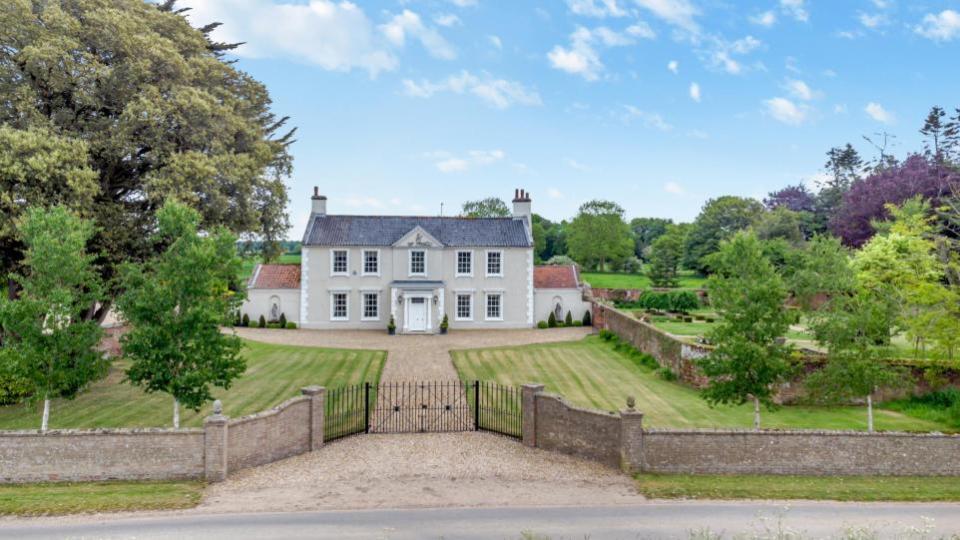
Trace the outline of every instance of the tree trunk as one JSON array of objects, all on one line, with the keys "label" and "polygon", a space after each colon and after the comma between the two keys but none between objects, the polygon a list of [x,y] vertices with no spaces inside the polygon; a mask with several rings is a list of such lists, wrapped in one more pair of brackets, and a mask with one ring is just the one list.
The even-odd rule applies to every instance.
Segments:
[{"label": "tree trunk", "polygon": [[50,400],[47,394],[44,399],[44,404],[42,418],[41,428],[41,432],[45,432],[48,430],[50,410]]},{"label": "tree trunk", "polygon": [[754,405],[754,430],[760,431],[760,403],[758,397],[753,397]]},{"label": "tree trunk", "polygon": [[173,405],[173,426],[175,429],[179,429],[180,425],[179,402],[175,397]]},{"label": "tree trunk", "polygon": [[868,432],[873,434],[874,430],[873,404],[872,401],[872,394],[866,395],[867,407]]}]

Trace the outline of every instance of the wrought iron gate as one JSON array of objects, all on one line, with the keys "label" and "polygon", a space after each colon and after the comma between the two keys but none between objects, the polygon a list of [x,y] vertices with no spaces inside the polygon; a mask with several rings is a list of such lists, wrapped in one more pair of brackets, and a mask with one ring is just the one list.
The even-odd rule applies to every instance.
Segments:
[{"label": "wrought iron gate", "polygon": [[491,382],[473,381],[414,381],[408,382],[386,382],[376,385],[367,383],[328,390],[325,404],[324,437],[327,441],[358,433],[418,433],[486,430],[520,438],[522,427],[521,389]]}]

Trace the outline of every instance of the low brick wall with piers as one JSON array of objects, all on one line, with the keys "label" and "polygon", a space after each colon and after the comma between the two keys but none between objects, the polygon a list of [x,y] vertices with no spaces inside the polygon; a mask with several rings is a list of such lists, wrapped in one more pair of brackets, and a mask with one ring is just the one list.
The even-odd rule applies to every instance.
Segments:
[{"label": "low brick wall with piers", "polygon": [[222,415],[220,403],[215,403],[214,414],[206,418],[202,429],[105,429],[34,431],[0,431],[0,483],[124,480],[163,480],[202,479],[215,482],[225,479],[230,472],[275,461],[314,450],[323,446],[323,422],[325,391],[321,386],[302,389],[302,394],[268,411],[232,420]]},{"label": "low brick wall with piers", "polygon": [[683,430],[643,428],[643,412],[632,409],[633,402],[628,400],[628,408],[616,414],[579,408],[567,404],[561,397],[539,391],[523,402],[535,405],[533,410],[524,410],[524,433],[535,433],[534,446],[570,454],[620,468],[627,472],[710,474],[837,475],[924,476],[960,476],[960,435],[881,432],[826,431],[728,430],[695,429]]}]

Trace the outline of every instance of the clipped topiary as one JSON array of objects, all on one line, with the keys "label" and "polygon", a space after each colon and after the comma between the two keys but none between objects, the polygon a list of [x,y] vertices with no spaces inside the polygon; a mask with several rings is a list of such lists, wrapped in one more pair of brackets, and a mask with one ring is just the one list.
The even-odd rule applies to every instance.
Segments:
[{"label": "clipped topiary", "polygon": [[572,312],[568,310],[564,322],[565,326],[572,326],[573,322]]},{"label": "clipped topiary", "polygon": [[245,327],[249,327],[250,325],[250,319],[248,314],[244,313],[242,317],[242,326]]},{"label": "clipped topiary", "polygon": [[592,317],[591,312],[592,311],[588,310],[584,312],[584,313],[582,321],[583,326],[592,326]]},{"label": "clipped topiary", "polygon": [[278,321],[279,322],[279,326],[281,329],[286,328],[287,319],[286,318],[284,313],[281,313],[281,314]]},{"label": "clipped topiary", "polygon": [[267,326],[265,317],[261,314],[258,321],[258,324],[259,328],[266,328],[266,326]]},{"label": "clipped topiary", "polygon": [[556,328],[557,326],[557,320],[553,312],[551,312],[548,318],[548,327],[551,328]]}]

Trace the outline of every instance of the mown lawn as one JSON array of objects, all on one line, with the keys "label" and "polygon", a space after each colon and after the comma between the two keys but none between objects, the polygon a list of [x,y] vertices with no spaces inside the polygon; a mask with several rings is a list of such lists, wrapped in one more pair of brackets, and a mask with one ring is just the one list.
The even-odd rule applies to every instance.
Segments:
[{"label": "mown lawn", "polygon": [[[544,384],[548,391],[560,394],[573,403],[585,407],[609,411],[622,410],[627,396],[634,396],[639,410],[645,413],[644,423],[654,427],[751,428],[752,412],[750,405],[709,407],[695,389],[660,378],[653,369],[637,364],[633,358],[614,349],[612,345],[596,336],[590,336],[580,341],[512,347],[455,351],[451,353],[461,378],[465,380],[491,380],[510,385],[538,382]],[[765,428],[832,429],[866,430],[866,410],[861,407],[834,407],[788,406],[772,412],[762,412],[762,423]],[[943,423],[911,417],[898,411],[876,410],[876,426],[878,430],[927,431],[952,431]]]},{"label": "mown lawn", "polygon": [[[652,287],[649,277],[644,273],[633,274],[604,272],[583,272],[581,275],[583,280],[589,283],[592,287],[622,289],[643,289]],[[691,272],[685,271],[680,274],[679,288],[703,288],[706,283],[706,278]]]},{"label": "mown lawn", "polygon": [[192,508],[200,502],[204,484],[200,482],[111,482],[31,484],[21,485],[0,485],[0,515],[10,515],[29,516],[132,511],[165,510]]},{"label": "mown lawn", "polygon": [[897,501],[901,502],[960,501],[960,484],[955,477],[893,477],[871,476],[827,477],[752,475],[691,475],[669,474],[640,474],[635,477],[639,491],[648,498],[721,499],[831,500],[840,501]]},{"label": "mown lawn", "polygon": [[[384,351],[328,349],[268,344],[245,340],[244,356],[247,360],[247,372],[227,390],[215,390],[215,397],[222,400],[225,415],[236,417],[265,410],[299,394],[302,387],[310,385],[322,385],[330,388],[367,381],[378,382],[386,356]],[[116,360],[109,375],[73,400],[55,400],[51,405],[50,429],[65,428],[121,427],[157,427],[170,426],[172,421],[172,400],[167,394],[149,394],[123,381],[126,362]],[[38,429],[40,422],[40,407],[17,406],[0,407],[0,429]],[[181,426],[186,427],[199,427],[212,408],[210,403],[198,413],[181,409]]]}]

